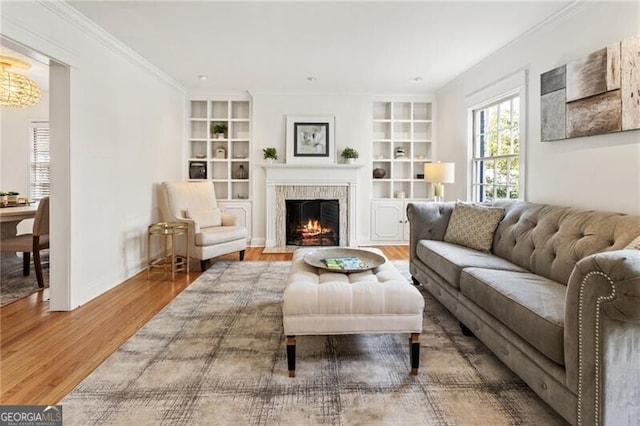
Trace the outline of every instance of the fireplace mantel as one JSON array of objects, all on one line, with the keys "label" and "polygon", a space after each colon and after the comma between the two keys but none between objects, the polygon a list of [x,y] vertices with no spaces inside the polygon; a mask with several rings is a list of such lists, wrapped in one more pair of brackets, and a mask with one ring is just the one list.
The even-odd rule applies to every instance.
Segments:
[{"label": "fireplace mantel", "polygon": [[261,166],[265,169],[267,185],[271,181],[275,181],[284,184],[295,184],[295,182],[319,182],[323,183],[332,182],[340,182],[344,184],[351,181],[357,181],[359,170],[365,165],[359,164],[350,165],[344,164],[306,164],[264,164]]},{"label": "fireplace mantel", "polygon": [[266,190],[265,194],[266,200],[266,235],[265,248],[272,248],[277,246],[276,234],[278,230],[276,224],[276,219],[279,206],[276,197],[276,186],[293,186],[324,187],[337,186],[346,187],[348,192],[347,209],[347,239],[340,244],[351,246],[357,246],[356,237],[357,233],[356,220],[357,216],[358,184],[359,171],[365,165],[357,164],[353,165],[339,164],[263,164],[266,176]]}]

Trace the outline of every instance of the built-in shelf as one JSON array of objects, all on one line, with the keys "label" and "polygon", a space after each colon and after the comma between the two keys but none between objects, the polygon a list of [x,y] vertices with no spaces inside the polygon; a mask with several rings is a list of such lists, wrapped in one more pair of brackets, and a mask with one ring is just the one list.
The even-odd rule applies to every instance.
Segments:
[{"label": "built-in shelf", "polygon": [[187,142],[189,162],[187,171],[189,180],[208,180],[214,182],[217,200],[250,200],[251,163],[250,158],[251,133],[251,104],[249,99],[215,99],[213,100],[190,100],[189,105],[189,138]]},{"label": "built-in shelf", "polygon": [[434,152],[433,145],[433,102],[421,101],[374,101],[372,123],[373,129],[371,169],[383,169],[385,173],[383,178],[373,178],[372,187],[372,199],[392,199],[400,197],[411,199],[427,199],[432,191],[431,185],[418,176],[423,174],[424,164],[431,161]]}]

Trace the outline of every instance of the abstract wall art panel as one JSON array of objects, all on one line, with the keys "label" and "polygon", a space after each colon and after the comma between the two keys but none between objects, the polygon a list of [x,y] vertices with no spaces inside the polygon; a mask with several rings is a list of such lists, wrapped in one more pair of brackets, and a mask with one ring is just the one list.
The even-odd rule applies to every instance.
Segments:
[{"label": "abstract wall art panel", "polygon": [[640,34],[623,41],[598,50],[586,56],[544,73],[540,75],[541,99],[541,141],[548,141],[640,129]]},{"label": "abstract wall art panel", "polygon": [[622,84],[622,130],[630,130],[640,128],[640,36],[626,40],[621,43],[621,68],[622,72],[621,76]]},{"label": "abstract wall art panel", "polygon": [[573,61],[567,64],[567,102],[584,98],[602,93],[607,90],[607,49],[603,48],[591,54],[584,58]]},{"label": "abstract wall art panel", "polygon": [[615,90],[568,103],[566,116],[567,120],[567,138],[571,138],[585,136],[622,131],[621,118],[621,103],[620,90]]},{"label": "abstract wall art panel", "polygon": [[541,112],[542,139],[547,141],[563,139],[566,139],[566,97],[565,88],[546,94],[541,97]]}]

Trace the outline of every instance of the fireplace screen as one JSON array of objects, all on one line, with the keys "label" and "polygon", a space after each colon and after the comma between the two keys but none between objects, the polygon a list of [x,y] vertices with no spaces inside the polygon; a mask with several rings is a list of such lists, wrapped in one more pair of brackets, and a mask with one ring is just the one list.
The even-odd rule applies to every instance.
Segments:
[{"label": "fireplace screen", "polygon": [[339,200],[286,200],[286,245],[313,246],[339,246],[339,221],[340,217],[339,210]]}]

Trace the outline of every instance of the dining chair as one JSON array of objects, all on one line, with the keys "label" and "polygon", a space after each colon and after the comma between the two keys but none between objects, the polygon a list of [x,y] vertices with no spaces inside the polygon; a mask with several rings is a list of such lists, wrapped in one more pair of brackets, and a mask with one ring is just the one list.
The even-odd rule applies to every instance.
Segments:
[{"label": "dining chair", "polygon": [[49,248],[49,197],[45,197],[40,200],[34,220],[32,233],[26,234],[21,234],[14,237],[7,238],[0,241],[0,251],[5,252],[23,252],[23,276],[29,275],[30,269],[30,255],[33,251],[33,257],[38,285],[40,288],[44,288],[44,280],[42,270],[40,251]]}]

